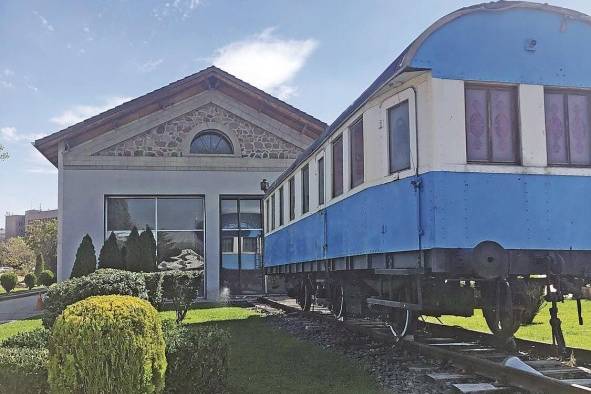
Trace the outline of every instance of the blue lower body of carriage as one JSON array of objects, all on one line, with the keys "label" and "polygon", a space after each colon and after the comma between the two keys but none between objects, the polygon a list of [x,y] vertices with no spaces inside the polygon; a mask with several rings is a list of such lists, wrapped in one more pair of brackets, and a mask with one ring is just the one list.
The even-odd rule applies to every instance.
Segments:
[{"label": "blue lower body of carriage", "polygon": [[416,189],[413,177],[370,187],[269,235],[265,239],[265,267],[346,256],[418,250],[420,241],[422,249],[445,248],[472,248],[482,241],[493,239],[507,249],[591,250],[591,177],[576,176],[507,174],[448,172],[431,172],[420,175],[421,187]]}]

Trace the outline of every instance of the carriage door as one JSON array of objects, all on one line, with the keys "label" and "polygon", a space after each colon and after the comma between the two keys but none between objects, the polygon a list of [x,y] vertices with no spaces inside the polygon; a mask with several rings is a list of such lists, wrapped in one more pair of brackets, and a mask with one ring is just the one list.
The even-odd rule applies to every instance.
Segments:
[{"label": "carriage door", "polygon": [[260,197],[254,197],[234,196],[228,197],[222,196],[220,203],[220,246],[221,266],[220,277],[221,287],[229,289],[231,295],[248,294],[263,294],[263,287],[262,244],[263,240],[262,217],[262,201]]}]

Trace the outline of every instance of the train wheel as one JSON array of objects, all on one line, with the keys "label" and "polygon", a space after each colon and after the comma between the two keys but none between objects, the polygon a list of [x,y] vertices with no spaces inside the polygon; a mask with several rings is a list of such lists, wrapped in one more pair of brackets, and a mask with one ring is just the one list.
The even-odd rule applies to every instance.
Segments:
[{"label": "train wheel", "polygon": [[311,307],[312,303],[312,286],[309,279],[305,279],[300,282],[298,287],[297,302],[303,311],[309,311]]},{"label": "train wheel", "polygon": [[515,333],[519,328],[523,320],[523,308],[517,309],[514,308],[520,296],[521,283],[514,282],[510,284],[509,282],[492,282],[483,286],[483,294],[485,298],[485,304],[481,311],[490,330],[494,335],[502,339],[512,338]]},{"label": "train wheel", "polygon": [[512,337],[519,328],[522,322],[522,311],[513,311],[512,313],[502,312],[498,318],[495,309],[489,308],[482,310],[486,322],[491,332],[498,337],[507,338]]},{"label": "train wheel", "polygon": [[345,309],[345,304],[344,289],[341,282],[336,282],[331,288],[331,305],[330,309],[336,319],[340,319],[344,318],[346,307]]},{"label": "train wheel", "polygon": [[400,338],[413,333],[416,327],[417,314],[407,309],[396,309],[389,314],[389,325],[393,335]]}]

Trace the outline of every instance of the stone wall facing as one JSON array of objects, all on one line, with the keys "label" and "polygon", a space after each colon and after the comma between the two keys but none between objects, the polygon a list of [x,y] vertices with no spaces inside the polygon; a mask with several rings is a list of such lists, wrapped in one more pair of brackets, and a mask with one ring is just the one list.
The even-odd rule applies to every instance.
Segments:
[{"label": "stone wall facing", "polygon": [[194,134],[190,132],[196,128],[206,127],[213,122],[221,124],[234,133],[240,143],[240,147],[235,146],[233,150],[240,149],[241,157],[272,159],[295,159],[302,149],[245,120],[217,105],[210,103],[148,130],[127,140],[93,154],[100,156],[130,156],[175,157],[183,156],[183,152],[187,152]]}]

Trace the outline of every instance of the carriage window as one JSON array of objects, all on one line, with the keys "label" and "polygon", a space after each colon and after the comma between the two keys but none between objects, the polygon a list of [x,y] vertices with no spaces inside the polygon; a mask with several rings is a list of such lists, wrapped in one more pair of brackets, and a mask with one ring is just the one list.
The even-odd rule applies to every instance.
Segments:
[{"label": "carriage window", "polygon": [[332,196],[333,198],[342,194],[343,192],[343,142],[342,135],[335,139],[332,143]]},{"label": "carriage window", "polygon": [[393,107],[388,109],[389,147],[389,169],[390,173],[396,172],[410,168],[410,138],[409,115],[409,105],[407,100]]},{"label": "carriage window", "polygon": [[324,163],[324,157],[323,157],[318,160],[317,165],[318,163],[318,199],[319,205],[325,204],[324,203],[325,191],[324,170],[325,172]]},{"label": "carriage window", "polygon": [[309,209],[309,165],[307,165],[302,168],[301,172],[302,188],[302,214],[308,213]]},{"label": "carriage window", "polygon": [[266,223],[267,232],[269,232],[271,230],[270,225],[270,215],[269,204],[269,200],[268,198],[265,202]]},{"label": "carriage window", "polygon": [[294,221],[295,217],[295,179],[293,176],[289,181],[288,185],[289,189],[289,219]]},{"label": "carriage window", "polygon": [[466,124],[467,158],[469,162],[502,163],[518,163],[519,159],[518,148],[518,129],[517,98],[516,89],[512,87],[476,87],[468,86],[465,91],[466,105]]},{"label": "carriage window", "polygon": [[364,157],[363,134],[363,120],[361,117],[350,129],[350,150],[351,172],[351,189],[363,183],[364,179]]},{"label": "carriage window", "polygon": [[279,190],[279,224],[281,227],[284,223],[284,189],[283,185],[282,185]]},{"label": "carriage window", "polygon": [[589,107],[590,103],[589,95],[574,92],[568,93],[557,91],[550,91],[545,93],[545,113],[548,165],[591,165],[591,132]]},{"label": "carriage window", "polygon": [[275,195],[274,193],[271,197],[271,229],[275,229],[276,220],[275,217]]}]

